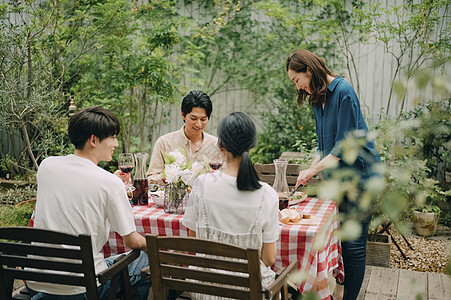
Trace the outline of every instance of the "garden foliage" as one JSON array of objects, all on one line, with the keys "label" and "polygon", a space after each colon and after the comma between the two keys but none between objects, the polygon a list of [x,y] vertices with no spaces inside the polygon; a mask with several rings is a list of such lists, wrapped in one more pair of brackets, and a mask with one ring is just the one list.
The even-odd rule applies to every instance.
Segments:
[{"label": "garden foliage", "polygon": [[272,107],[267,111],[262,113],[265,129],[259,134],[257,147],[251,151],[251,156],[254,162],[267,163],[272,163],[272,160],[279,157],[284,151],[293,152],[301,152],[308,153],[316,149],[317,144],[313,114],[311,109],[307,104],[300,108],[293,97],[293,92],[294,88],[290,83],[290,86],[285,86],[275,89],[275,97],[272,103]]},{"label": "garden foliage", "polygon": [[393,219],[403,216],[409,215],[411,209],[416,206],[437,205],[446,213],[442,215],[442,223],[451,224],[450,189],[450,183],[446,181],[446,174],[451,171],[449,152],[451,148],[450,136],[451,130],[451,99],[443,101],[434,101],[425,103],[408,113],[404,113],[398,118],[385,117],[374,129],[376,137],[376,143],[380,151],[384,169],[384,176],[387,187],[380,196],[380,204],[385,215]]}]

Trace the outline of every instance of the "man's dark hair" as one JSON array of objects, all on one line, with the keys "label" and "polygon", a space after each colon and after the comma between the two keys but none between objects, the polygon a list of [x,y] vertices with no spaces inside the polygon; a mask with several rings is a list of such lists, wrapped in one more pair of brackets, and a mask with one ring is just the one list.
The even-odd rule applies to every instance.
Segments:
[{"label": "man's dark hair", "polygon": [[206,114],[209,119],[213,109],[211,100],[207,94],[201,91],[197,91],[195,90],[193,91],[192,91],[186,96],[183,99],[181,107],[181,110],[184,115],[185,116],[191,112],[194,107],[198,107],[203,108],[206,110]]},{"label": "man's dark hair", "polygon": [[120,130],[120,123],[116,116],[110,111],[99,106],[94,106],[81,110],[72,116],[69,121],[68,133],[70,142],[74,144],[77,150],[78,149],[82,150],[86,142],[91,135],[98,137],[100,141],[106,138],[119,134]]}]

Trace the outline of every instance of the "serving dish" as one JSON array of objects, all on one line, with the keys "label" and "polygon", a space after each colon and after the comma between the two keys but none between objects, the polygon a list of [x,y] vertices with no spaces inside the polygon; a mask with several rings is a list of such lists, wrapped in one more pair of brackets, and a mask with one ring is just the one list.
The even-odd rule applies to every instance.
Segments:
[{"label": "serving dish", "polygon": [[152,201],[158,205],[158,206],[163,207],[164,207],[164,191],[156,191],[154,192],[149,192],[149,195]]}]

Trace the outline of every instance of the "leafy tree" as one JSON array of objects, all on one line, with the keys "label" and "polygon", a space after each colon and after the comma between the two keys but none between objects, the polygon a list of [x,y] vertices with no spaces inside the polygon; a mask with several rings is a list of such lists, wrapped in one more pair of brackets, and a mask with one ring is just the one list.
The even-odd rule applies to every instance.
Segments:
[{"label": "leafy tree", "polygon": [[362,97],[361,88],[357,67],[356,47],[369,41],[368,37],[371,32],[370,18],[365,11],[367,4],[361,1],[349,1],[330,0],[326,1],[317,1],[320,8],[320,12],[317,17],[316,25],[320,34],[331,39],[337,46],[334,50],[340,54],[340,66],[342,61],[349,77],[347,78],[353,86],[358,96],[362,106],[366,107],[366,100]]},{"label": "leafy tree", "polygon": [[[262,133],[259,137],[259,143],[252,153],[254,160],[261,162],[270,162],[284,151],[294,151],[298,150],[307,151],[314,147],[313,118],[312,112],[308,108],[298,109],[296,103],[296,94],[286,74],[284,67],[284,59],[294,50],[304,47],[321,54],[332,53],[327,50],[334,48],[334,42],[324,36],[312,37],[317,29],[316,25],[317,15],[311,17],[305,10],[313,8],[313,2],[295,3],[291,1],[281,1],[277,3],[270,1],[242,1],[238,12],[234,13],[234,18],[215,33],[214,39],[200,36],[193,40],[203,54],[195,65],[201,72],[192,75],[192,80],[211,96],[220,93],[228,92],[238,88],[250,91],[262,113],[264,128]],[[202,11],[206,11],[210,15],[214,13],[212,4],[208,2],[203,2]],[[262,17],[263,12],[266,16]]]},{"label": "leafy tree", "polygon": [[390,5],[384,8],[379,1],[367,6],[365,13],[370,18],[368,22],[372,36],[384,47],[385,51],[394,58],[394,74],[391,80],[391,86],[386,108],[386,115],[390,110],[394,93],[396,92],[401,103],[396,111],[400,116],[407,105],[407,91],[406,87],[408,82],[425,69],[433,69],[443,67],[449,60],[451,53],[451,30],[447,24],[446,16],[449,10],[450,1],[442,0],[428,0],[419,2],[411,1],[405,1],[398,5]]},{"label": "leafy tree", "polygon": [[[56,67],[55,62],[59,61],[64,50],[62,46],[49,47],[55,40],[55,32],[56,28],[63,17],[65,2],[51,2],[29,1],[25,3],[17,2],[7,3],[2,6],[0,18],[0,87],[1,91],[0,114],[0,121],[11,137],[19,131],[25,145],[17,159],[9,159],[8,154],[1,153],[2,158],[13,173],[22,173],[37,169],[39,161],[45,156],[55,153],[64,152],[67,147],[64,137],[63,129],[66,115],[67,102],[64,89],[64,70],[69,64]],[[67,42],[64,47],[70,47]]]},{"label": "leafy tree", "polygon": [[[198,74],[203,67],[194,65],[204,54],[199,50],[205,46],[205,40],[213,39],[217,31],[228,22],[237,8],[229,1],[220,9],[214,2],[210,7],[211,16],[203,23],[184,15],[176,1],[155,0],[146,4],[136,3],[125,5],[117,20],[119,24],[114,32],[99,35],[96,42],[97,50],[80,61],[79,67],[83,72],[72,90],[86,104],[99,103],[116,111],[123,125],[122,143],[123,151],[148,151],[152,140],[156,139],[160,134],[160,128],[169,113],[167,109],[169,104],[179,101],[181,95],[186,93],[186,88],[182,83],[186,73]],[[192,39],[200,40],[198,44],[192,43]]]},{"label": "leafy tree", "polygon": [[158,106],[174,100],[177,81],[174,77],[175,65],[170,56],[177,41],[180,37],[176,28],[184,26],[183,19],[175,15],[173,6],[170,1],[155,1],[144,5],[124,4],[118,14],[115,30],[98,35],[95,42],[97,50],[84,57],[77,66],[81,71],[78,80],[71,89],[73,93],[77,94],[80,104],[87,105],[99,104],[109,108],[116,113],[120,119],[123,129],[121,136],[122,140],[123,151],[130,152],[130,147],[134,147],[133,151],[147,151],[149,147],[149,140],[146,134],[148,127],[153,128],[158,125],[157,116]]},{"label": "leafy tree", "polygon": [[[195,63],[197,69],[203,71],[194,74],[192,79],[210,95],[226,92],[239,88],[249,90],[257,101],[261,104],[275,95],[274,91],[282,85],[287,79],[284,67],[284,60],[293,50],[304,47],[323,55],[335,45],[323,36],[312,38],[316,30],[313,22],[304,22],[308,16],[305,10],[312,7],[312,3],[301,4],[297,3],[287,8],[293,1],[284,0],[277,3],[269,1],[241,1],[239,11],[234,14],[233,19],[226,24],[215,33],[214,38],[199,35],[193,41],[199,48],[203,55]],[[206,1],[198,4],[210,19],[216,11],[215,7],[210,2]]]},{"label": "leafy tree", "polygon": [[[446,14],[449,4],[442,1],[424,1],[418,4],[408,1],[398,6],[381,7],[379,2],[371,4],[355,1],[345,2],[333,1],[307,1],[302,3],[309,13],[289,14],[295,3],[288,7],[284,1],[262,1],[255,4],[284,29],[296,28],[295,36],[300,37],[301,45],[295,48],[303,47],[318,53],[328,61],[333,61],[332,53],[337,54],[338,63],[343,60],[358,93],[359,86],[357,70],[352,50],[355,42],[370,43],[372,37],[386,46],[386,51],[397,57],[397,71],[392,79],[393,91],[397,92],[404,101],[407,82],[415,79],[417,84],[416,88],[421,89],[432,80],[422,70],[426,67],[443,66],[449,59],[448,50],[449,30],[440,30],[446,21],[441,15]],[[439,165],[443,166],[444,160],[439,156],[448,154],[446,136],[442,134],[446,131],[446,105],[440,104],[441,110],[435,105],[420,108],[409,115],[401,113],[402,125],[401,131],[399,121],[386,116],[377,126],[375,134],[377,138],[376,142],[384,160],[384,174],[387,186],[383,191],[379,208],[394,221],[413,205],[429,199],[443,199],[444,194],[432,174]],[[348,174],[336,174],[337,177],[319,188],[319,194],[323,197],[334,197],[338,202],[345,191],[351,192],[355,190],[351,181],[348,185],[335,184],[342,181],[341,177]],[[283,138],[275,140],[267,139],[263,133],[260,139],[265,150],[260,152],[255,148],[255,156],[267,153],[278,155],[277,149],[286,149]],[[276,128],[275,132],[267,127],[268,135],[276,136],[280,132],[284,132],[284,128],[275,126],[276,122],[266,118],[267,123]],[[446,90],[446,85],[437,80],[431,82],[435,89]],[[401,71],[407,74],[407,80],[400,83]],[[335,44],[339,46],[333,51],[326,46]],[[276,98],[282,103],[291,97]],[[434,49],[442,49],[446,57],[441,55]],[[428,126],[415,126],[420,123],[427,122]],[[305,43],[306,39],[312,41],[312,45]],[[436,38],[429,36],[438,31]],[[324,50],[323,56],[316,48]],[[265,157],[261,160],[268,161],[272,158]],[[387,103],[390,107],[391,93]],[[357,143],[348,141],[349,146]],[[407,105],[403,102],[400,110]],[[396,49],[398,40],[400,49]],[[437,144],[430,142],[437,139]],[[445,91],[445,99],[449,94]],[[439,146],[441,140],[444,146]],[[277,117],[285,121],[284,117]]]}]

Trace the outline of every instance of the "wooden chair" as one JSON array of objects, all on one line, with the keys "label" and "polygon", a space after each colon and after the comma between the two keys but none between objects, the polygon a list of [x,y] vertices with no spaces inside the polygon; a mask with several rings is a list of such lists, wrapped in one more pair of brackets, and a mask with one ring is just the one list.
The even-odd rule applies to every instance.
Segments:
[{"label": "wooden chair", "polygon": [[[143,269],[142,278],[151,277],[152,282],[152,290],[154,299],[161,300],[168,299],[168,290],[191,292],[241,299],[262,299],[262,294],[268,299],[279,299],[280,291],[283,299],[288,299],[288,289],[287,285],[288,275],[296,269],[298,262],[293,262],[279,273],[276,280],[270,286],[263,290],[261,285],[260,264],[260,257],[258,249],[248,249],[225,243],[191,237],[171,237],[146,234],[146,238],[149,257],[149,267]],[[188,268],[188,266],[205,267],[243,273],[241,274],[222,274],[207,270]],[[200,254],[215,255],[211,257],[193,255],[196,253]],[[231,262],[230,258],[242,260],[238,262]]]},{"label": "wooden chair", "polygon": [[[116,299],[117,284],[122,284],[121,298],[130,300],[134,291],[130,284],[127,265],[140,256],[140,250],[134,250],[127,255],[120,256],[113,265],[96,275],[92,251],[91,239],[89,235],[74,235],[53,231],[28,227],[5,227],[0,229],[0,300],[11,299],[14,279],[28,280],[40,282],[53,283],[86,287],[87,299],[98,299],[98,293],[96,279],[102,284],[111,279],[110,294],[108,299]],[[73,247],[67,248],[61,248],[60,245],[68,245]],[[71,272],[71,274],[56,273],[59,271]]]}]

